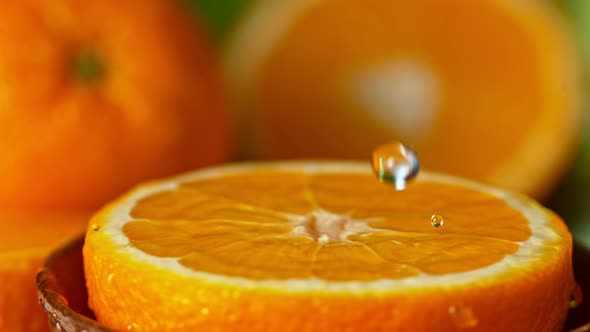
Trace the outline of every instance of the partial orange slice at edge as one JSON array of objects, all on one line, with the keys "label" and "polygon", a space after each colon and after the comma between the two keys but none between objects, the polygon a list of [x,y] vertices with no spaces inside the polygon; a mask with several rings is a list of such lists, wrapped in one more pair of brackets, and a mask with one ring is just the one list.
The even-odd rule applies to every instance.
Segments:
[{"label": "partial orange slice at edge", "polygon": [[39,305],[35,285],[35,275],[41,266],[42,261],[55,248],[83,231],[91,215],[90,211],[58,210],[49,211],[19,210],[1,208],[0,214],[0,332],[12,332],[49,331],[46,314]]}]

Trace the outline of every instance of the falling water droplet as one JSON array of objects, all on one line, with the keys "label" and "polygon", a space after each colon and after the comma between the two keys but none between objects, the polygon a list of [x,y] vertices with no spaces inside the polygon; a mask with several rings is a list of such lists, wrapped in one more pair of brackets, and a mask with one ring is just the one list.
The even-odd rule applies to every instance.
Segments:
[{"label": "falling water droplet", "polygon": [[373,170],[378,178],[381,182],[387,182],[393,184],[396,190],[404,190],[408,182],[412,180],[419,172],[419,161],[417,156],[413,149],[399,142],[391,142],[377,147],[373,152],[372,161]]},{"label": "falling water droplet", "polygon": [[468,328],[477,326],[478,320],[473,311],[470,307],[460,305],[454,306],[449,307],[449,314],[451,317],[454,324],[459,328]]},{"label": "falling water droplet", "polygon": [[441,215],[433,214],[430,219],[430,221],[432,226],[437,228],[443,226],[444,222],[444,218]]},{"label": "falling water droplet", "polygon": [[91,227],[92,230],[95,231],[99,231],[101,227],[100,226],[96,224],[92,224]]},{"label": "falling water droplet", "polygon": [[581,287],[576,283],[571,295],[571,297],[569,303],[569,307],[573,309],[579,307],[581,304],[583,300],[583,293]]}]

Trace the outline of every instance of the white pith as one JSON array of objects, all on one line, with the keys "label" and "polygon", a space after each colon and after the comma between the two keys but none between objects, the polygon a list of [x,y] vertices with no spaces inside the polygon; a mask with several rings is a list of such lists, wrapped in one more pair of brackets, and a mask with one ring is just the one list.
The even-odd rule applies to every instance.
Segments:
[{"label": "white pith", "polygon": [[[370,165],[358,162],[313,162],[309,163],[293,162],[277,162],[273,163],[246,163],[207,169],[184,175],[162,182],[156,182],[140,187],[103,212],[102,220],[108,221],[101,228],[101,235],[110,241],[119,255],[123,255],[140,264],[150,265],[155,269],[168,270],[188,278],[193,278],[201,282],[216,283],[244,288],[260,288],[288,292],[322,291],[326,292],[367,293],[389,291],[412,288],[439,287],[443,284],[449,287],[492,279],[507,270],[514,271],[516,266],[523,269],[543,259],[542,252],[547,243],[558,240],[561,235],[553,230],[551,217],[540,205],[527,198],[450,176],[430,173],[421,173],[416,181],[424,180],[445,182],[485,191],[507,201],[510,206],[519,211],[529,220],[532,233],[529,239],[521,243],[517,252],[492,265],[472,271],[438,275],[421,274],[401,279],[386,279],[370,281],[355,281],[335,282],[316,278],[294,279],[274,279],[256,280],[240,277],[232,277],[194,270],[180,264],[177,258],[163,258],[150,255],[132,246],[122,230],[124,224],[133,219],[130,214],[137,201],[146,196],[176,188],[178,183],[216,177],[258,169],[302,170],[308,174],[327,173],[356,173],[373,174]],[[329,240],[325,238],[318,241]]]}]

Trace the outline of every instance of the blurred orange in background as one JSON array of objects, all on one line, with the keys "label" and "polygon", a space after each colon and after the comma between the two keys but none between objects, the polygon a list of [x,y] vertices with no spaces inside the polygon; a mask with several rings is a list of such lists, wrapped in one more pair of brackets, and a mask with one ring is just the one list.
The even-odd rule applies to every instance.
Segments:
[{"label": "blurred orange in background", "polygon": [[395,1],[373,0],[337,0],[316,1],[287,0],[283,1],[257,1],[247,10],[226,44],[225,70],[239,111],[243,146],[248,157],[273,159],[309,157],[326,158],[368,158],[372,148],[383,142],[395,139],[410,143],[418,153],[426,168],[466,176],[542,198],[551,192],[571,162],[579,132],[580,116],[580,94],[576,53],[571,37],[554,7],[543,1],[484,0],[480,1],[451,0]]},{"label": "blurred orange in background", "polygon": [[0,20],[0,148],[0,205],[15,207],[48,207],[52,208],[97,207],[140,181],[227,160],[230,156],[230,124],[210,48],[204,37],[175,2],[151,0],[110,1],[31,1],[12,0],[1,3]]}]

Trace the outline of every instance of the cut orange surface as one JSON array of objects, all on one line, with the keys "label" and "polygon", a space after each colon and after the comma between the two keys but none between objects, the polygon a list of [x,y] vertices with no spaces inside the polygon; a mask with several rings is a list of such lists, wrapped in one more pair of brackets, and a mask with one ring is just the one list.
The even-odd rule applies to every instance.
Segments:
[{"label": "cut orange surface", "polygon": [[[368,163],[297,163],[256,163],[213,168],[141,186],[98,212],[89,223],[84,251],[84,261],[90,304],[100,322],[113,328],[136,331],[237,331],[246,327],[250,331],[454,331],[469,327],[473,331],[560,331],[567,313],[569,297],[575,286],[572,271],[570,234],[559,218],[530,199],[449,176],[423,173],[403,192],[376,180]],[[431,225],[432,214],[443,216],[444,224],[438,228]]]},{"label": "cut orange surface", "polygon": [[22,211],[1,209],[0,214],[0,276],[0,332],[34,332],[49,331],[47,320],[47,314],[43,312],[38,302],[34,279],[43,259],[56,247],[84,230],[90,216],[89,212],[66,211],[61,212],[35,211]]},{"label": "cut orange surface", "polygon": [[579,132],[579,83],[576,77],[577,67],[570,36],[548,1],[483,0],[479,1],[449,0],[392,1],[388,0],[299,0],[278,1],[262,0],[256,2],[240,24],[227,46],[225,64],[227,80],[243,118],[244,147],[250,157],[275,159],[294,158],[366,158],[366,152],[383,141],[400,140],[414,146],[426,168],[476,179],[541,198],[550,191],[572,158],[572,148]]}]

